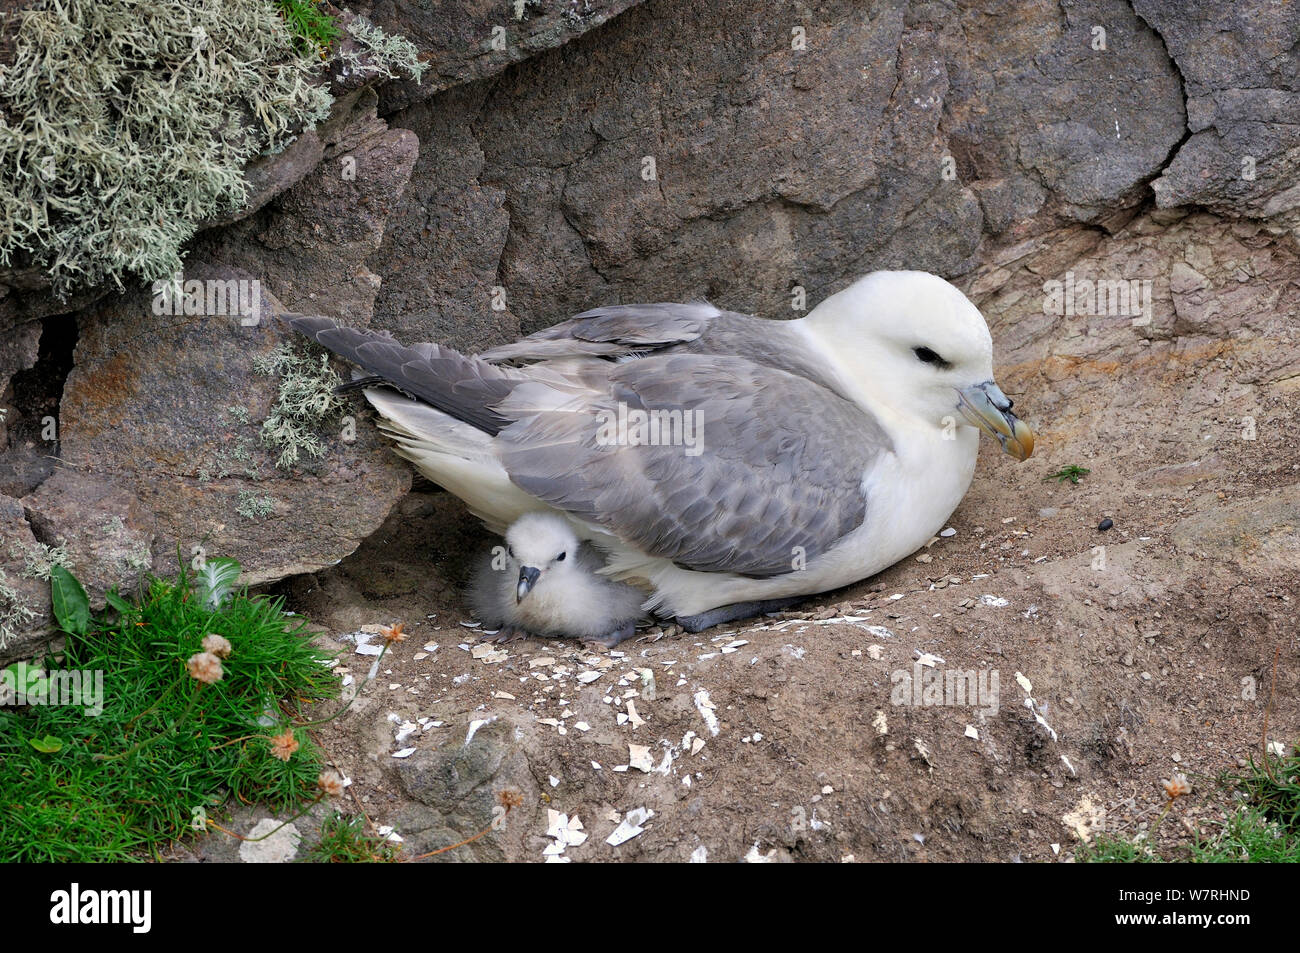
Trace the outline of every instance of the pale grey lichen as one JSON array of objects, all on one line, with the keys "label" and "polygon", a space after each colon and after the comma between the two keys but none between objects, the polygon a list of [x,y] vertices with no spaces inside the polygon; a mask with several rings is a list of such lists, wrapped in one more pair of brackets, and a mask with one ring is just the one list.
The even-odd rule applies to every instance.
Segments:
[{"label": "pale grey lichen", "polygon": [[334,390],[341,382],[329,365],[328,356],[323,354],[315,356],[299,351],[289,344],[284,344],[269,355],[253,359],[254,368],[260,373],[280,378],[277,400],[262,426],[261,437],[263,444],[279,453],[276,466],[287,470],[298,463],[303,455],[318,459],[324,456],[327,447],[316,431],[331,421],[341,419],[347,407],[345,400]]},{"label": "pale grey lichen", "polygon": [[121,516],[114,516],[105,519],[100,528],[101,533],[105,535],[115,535],[122,532],[126,529],[124,521]]},{"label": "pale grey lichen", "polygon": [[419,49],[410,41],[402,36],[387,33],[362,16],[356,16],[347,26],[348,32],[356,41],[361,51],[344,51],[340,53],[341,73],[346,76],[358,76],[366,80],[381,78],[395,78],[404,73],[411,75],[418,83],[428,65],[419,60]]},{"label": "pale grey lichen", "polygon": [[36,617],[36,613],[22,597],[8,582],[8,577],[4,570],[0,568],[0,650],[6,649]]},{"label": "pale grey lichen", "polygon": [[21,543],[11,545],[9,552],[11,558],[24,560],[24,567],[20,573],[24,577],[49,581],[52,567],[59,566],[68,569],[74,568],[67,546],[66,540],[60,538],[59,543],[53,546],[37,542],[29,545]]},{"label": "pale grey lichen", "polygon": [[274,509],[274,500],[269,496],[258,496],[249,491],[240,491],[236,510],[238,514],[248,519],[264,518],[272,513]]},{"label": "pale grey lichen", "polygon": [[237,209],[245,202],[244,164],[259,153],[284,147],[300,126],[318,123],[327,115],[333,99],[318,81],[319,62],[300,54],[282,18],[267,0],[236,0],[199,4],[169,0],[44,0],[14,15],[14,62],[0,69],[0,166],[7,169],[0,186],[0,266],[24,252],[49,274],[58,295],[111,280],[120,288],[127,273],[158,281],[181,269],[180,248],[203,220]]}]

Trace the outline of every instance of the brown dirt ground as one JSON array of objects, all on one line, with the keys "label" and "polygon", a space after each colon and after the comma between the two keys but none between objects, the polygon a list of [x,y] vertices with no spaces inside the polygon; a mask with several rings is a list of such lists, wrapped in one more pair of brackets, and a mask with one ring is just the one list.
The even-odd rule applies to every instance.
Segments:
[{"label": "brown dirt ground", "polygon": [[[1079,825],[1132,835],[1146,828],[1165,805],[1161,781],[1180,771],[1195,785],[1156,832],[1165,855],[1232,809],[1232,795],[1215,780],[1261,750],[1266,704],[1273,697],[1268,737],[1290,743],[1300,737],[1296,626],[1295,526],[1275,522],[1278,502],[1294,511],[1296,419],[1280,401],[1262,426],[1281,456],[1244,441],[1218,440],[1212,453],[1189,465],[1174,448],[1141,454],[1145,475],[1116,473],[1102,456],[1079,485],[1042,481],[1059,463],[1047,453],[1019,466],[986,442],[972,490],[948,523],[957,533],[868,580],[773,618],[750,620],[693,636],[654,629],[602,656],[613,664],[601,670],[591,649],[569,641],[508,643],[504,660],[476,660],[463,647],[475,639],[457,595],[470,555],[491,542],[456,500],[427,486],[411,495],[363,549],[329,572],[285,584],[290,606],[326,627],[325,644],[346,650],[341,667],[360,680],[372,662],[338,638],[363,626],[403,621],[411,637],[390,652],[349,713],[320,732],[320,740],[354,784],[344,806],[406,835],[408,853],[427,851],[477,833],[475,814],[431,799],[402,776],[394,752],[412,746],[426,766],[455,772],[470,721],[496,718],[473,743],[497,747],[494,773],[468,781],[481,801],[513,787],[526,797],[501,830],[437,859],[543,860],[548,807],[580,819],[590,838],[564,852],[571,860],[686,860],[702,846],[709,859],[1047,861],[1072,859]],[[979,705],[891,705],[891,673],[911,669],[918,652],[939,655],[938,670],[997,670],[1000,692],[998,712],[982,717]],[[640,806],[655,811],[643,833],[617,848],[605,844],[617,817]],[[613,770],[629,763],[629,744],[648,746],[655,771]],[[397,723],[423,717],[443,723],[397,743]],[[715,706],[719,732],[712,736],[693,699],[704,690]],[[617,723],[629,694],[643,724]],[[655,698],[647,698],[637,671],[655,672]],[[1029,709],[1017,672],[1029,680],[1037,708]],[[695,755],[682,740],[690,731],[706,743]],[[589,685],[574,678],[582,671],[604,671]]]},{"label": "brown dirt ground", "polygon": [[[322,626],[324,643],[348,652],[340,666],[359,681],[372,663],[340,638],[362,627],[404,621],[412,637],[395,647],[347,714],[320,731],[320,741],[354,782],[344,805],[400,832],[407,857],[456,843],[486,828],[499,795],[512,790],[523,798],[500,829],[436,858],[543,860],[549,809],[579,818],[590,838],[563,853],[571,860],[714,860],[1073,860],[1080,833],[1139,834],[1166,806],[1161,782],[1180,772],[1194,784],[1155,831],[1156,849],[1170,857],[1235,807],[1220,775],[1241,770],[1268,739],[1288,746],[1300,739],[1300,648],[1295,617],[1300,588],[1300,353],[1295,336],[1300,257],[1293,238],[1205,214],[1155,210],[1140,214],[1115,234],[1070,228],[991,253],[969,288],[993,332],[999,381],[1039,434],[1035,456],[1019,465],[985,440],[972,489],[948,523],[956,532],[870,579],[787,613],[693,636],[653,630],[600,656],[571,641],[510,643],[502,657],[473,658],[459,593],[469,559],[491,540],[455,500],[424,485],[401,503],[381,530],[338,567],[281,585],[290,605]],[[1043,314],[1044,280],[1068,269],[1080,275],[1154,278],[1151,306],[1144,322],[1123,315]],[[894,705],[890,689],[922,652],[940,672],[998,672],[999,707],[981,718],[981,704]],[[625,813],[643,807],[654,812],[641,834],[616,847],[605,841]],[[1091,469],[1077,486],[1043,479],[1068,463]],[[647,747],[650,772],[631,767],[629,744]],[[712,734],[696,701],[705,692],[719,729]],[[645,689],[639,669],[654,672],[654,698]],[[428,724],[397,743],[401,724]]]}]

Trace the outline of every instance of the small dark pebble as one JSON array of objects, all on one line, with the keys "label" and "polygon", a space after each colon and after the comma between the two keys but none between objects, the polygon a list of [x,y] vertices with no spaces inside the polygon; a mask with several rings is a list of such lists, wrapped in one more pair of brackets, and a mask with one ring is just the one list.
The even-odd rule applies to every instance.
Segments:
[{"label": "small dark pebble", "polygon": [[1113,520],[1109,518],[1104,518],[1098,525],[1098,530],[1103,531],[1110,530],[1113,526]]}]

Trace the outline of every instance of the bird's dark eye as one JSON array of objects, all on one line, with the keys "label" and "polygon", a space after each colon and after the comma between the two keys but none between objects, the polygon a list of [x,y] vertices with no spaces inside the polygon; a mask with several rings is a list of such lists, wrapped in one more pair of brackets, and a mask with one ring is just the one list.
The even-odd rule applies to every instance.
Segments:
[{"label": "bird's dark eye", "polygon": [[948,366],[948,362],[930,348],[922,346],[913,349],[916,356],[922,362],[942,367]]},{"label": "bird's dark eye", "polygon": [[565,560],[567,553],[565,552],[561,552],[556,559],[557,562]]},{"label": "bird's dark eye", "polygon": [[513,559],[515,558],[513,552],[512,547],[507,546],[507,554],[509,558]]}]

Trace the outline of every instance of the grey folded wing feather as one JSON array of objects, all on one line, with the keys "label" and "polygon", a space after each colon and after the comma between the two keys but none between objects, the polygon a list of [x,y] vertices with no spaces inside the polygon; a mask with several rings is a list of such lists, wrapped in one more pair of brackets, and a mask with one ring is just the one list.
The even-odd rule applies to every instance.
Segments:
[{"label": "grey folded wing feather", "polygon": [[668,347],[697,340],[710,321],[722,312],[705,302],[620,305],[603,307],[585,312],[569,320],[537,332],[519,341],[487,350],[477,355],[484,360],[496,363],[532,361],[579,356],[615,357],[631,353]]},{"label": "grey folded wing feather", "polygon": [[495,434],[513,421],[492,410],[492,405],[506,397],[521,381],[519,375],[435,344],[401,345],[386,332],[343,327],[327,317],[296,316],[288,319],[292,327],[342,357],[361,367],[371,375],[382,378],[396,388],[488,433]]},{"label": "grey folded wing feather", "polygon": [[[521,415],[519,422],[501,431],[501,460],[512,480],[527,492],[563,510],[600,525],[650,555],[666,558],[685,568],[762,577],[793,572],[800,561],[822,554],[864,521],[867,503],[861,489],[864,472],[892,447],[878,423],[859,408],[809,379],[733,357],[679,353],[649,356],[620,366],[610,376],[610,391],[589,397],[581,407]],[[699,412],[703,452],[692,456],[683,445],[631,445],[600,439],[601,422],[616,419],[620,402],[630,410]]]}]

